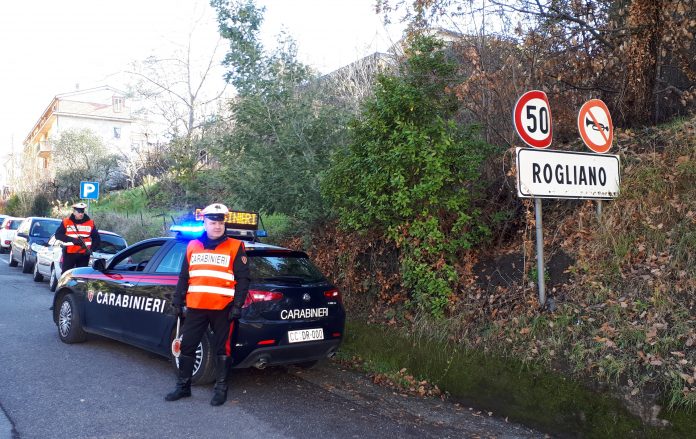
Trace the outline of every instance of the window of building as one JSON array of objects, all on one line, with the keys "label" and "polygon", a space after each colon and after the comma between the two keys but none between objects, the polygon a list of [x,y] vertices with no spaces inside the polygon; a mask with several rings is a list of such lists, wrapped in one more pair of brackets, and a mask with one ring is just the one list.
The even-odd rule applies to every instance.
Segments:
[{"label": "window of building", "polygon": [[113,104],[113,111],[117,113],[122,112],[123,110],[124,103],[124,99],[123,97],[113,96],[112,100]]},{"label": "window of building", "polygon": [[115,139],[120,139],[121,137],[121,128],[119,127],[113,127],[113,135]]}]

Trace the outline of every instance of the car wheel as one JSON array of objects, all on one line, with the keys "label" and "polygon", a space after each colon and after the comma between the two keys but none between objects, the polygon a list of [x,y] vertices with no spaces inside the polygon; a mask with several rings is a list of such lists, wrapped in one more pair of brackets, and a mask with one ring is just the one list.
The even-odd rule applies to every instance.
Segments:
[{"label": "car wheel", "polygon": [[33,267],[29,265],[28,264],[26,260],[26,254],[24,251],[22,254],[22,273],[30,273]]},{"label": "car wheel", "polygon": [[9,266],[12,267],[17,267],[18,263],[15,259],[14,261],[12,249],[10,248],[8,260],[9,262]]},{"label": "car wheel", "polygon": [[77,309],[74,296],[71,294],[65,294],[60,300],[58,307],[58,328],[59,338],[65,343],[69,344],[81,342],[86,339],[86,334],[83,329],[78,310]]},{"label": "car wheel", "polygon": [[51,292],[55,292],[58,282],[58,281],[55,269],[52,265],[51,268],[49,280],[49,289]]},{"label": "car wheel", "polygon": [[38,262],[34,264],[33,271],[33,280],[36,282],[42,282],[43,280],[43,276],[38,270],[38,266],[39,266]]},{"label": "car wheel", "polygon": [[[212,332],[207,330],[196,350],[192,382],[193,385],[204,385],[212,383],[215,379],[215,355],[212,351]],[[178,359],[172,355],[174,368],[176,373],[178,374]],[[171,339],[174,340],[174,334]]]},{"label": "car wheel", "polygon": [[294,366],[295,366],[302,369],[310,369],[314,367],[318,364],[319,361],[317,360],[313,360],[315,361],[308,361],[294,364]]}]

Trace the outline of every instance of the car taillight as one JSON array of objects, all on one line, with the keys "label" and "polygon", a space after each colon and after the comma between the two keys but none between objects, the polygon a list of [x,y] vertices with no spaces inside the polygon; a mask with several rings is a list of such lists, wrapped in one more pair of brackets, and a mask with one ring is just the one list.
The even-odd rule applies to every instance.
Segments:
[{"label": "car taillight", "polygon": [[336,300],[340,301],[341,297],[340,292],[336,289],[332,289],[334,290],[325,291],[324,294],[325,297],[330,300]]},{"label": "car taillight", "polygon": [[254,290],[249,290],[243,307],[247,307],[252,303],[274,301],[280,300],[283,298],[283,294],[279,292],[268,291]]}]

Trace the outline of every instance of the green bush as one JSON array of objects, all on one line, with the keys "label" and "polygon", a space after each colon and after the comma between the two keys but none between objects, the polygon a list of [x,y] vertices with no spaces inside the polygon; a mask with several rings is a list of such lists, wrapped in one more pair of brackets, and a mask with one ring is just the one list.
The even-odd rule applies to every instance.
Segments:
[{"label": "green bush", "polygon": [[22,210],[22,203],[19,195],[15,193],[11,195],[6,204],[5,209],[5,213],[11,216],[20,217],[24,216],[24,212]]},{"label": "green bush", "polygon": [[493,148],[479,139],[474,127],[463,127],[457,123],[458,100],[449,87],[456,82],[456,64],[447,59],[442,43],[430,37],[416,37],[399,76],[379,76],[374,98],[368,101],[360,118],[351,123],[352,139],[348,149],[336,157],[323,185],[323,192],[338,212],[341,224],[346,228],[356,230],[376,228],[397,244],[401,252],[401,267],[405,288],[410,291],[413,304],[435,316],[443,315],[457,280],[454,265],[459,252],[476,244],[490,232],[474,204],[478,195],[481,165]]},{"label": "green bush", "polygon": [[38,216],[47,217],[51,215],[51,204],[47,196],[42,193],[37,193],[33,198],[31,208],[31,215]]}]

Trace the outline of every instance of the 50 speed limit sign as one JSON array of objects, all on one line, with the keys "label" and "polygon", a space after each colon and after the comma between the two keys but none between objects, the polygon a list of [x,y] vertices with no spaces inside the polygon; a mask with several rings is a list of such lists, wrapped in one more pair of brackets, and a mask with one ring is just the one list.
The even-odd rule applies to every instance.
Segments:
[{"label": "50 speed limit sign", "polygon": [[521,139],[530,146],[537,148],[547,148],[552,143],[552,121],[550,108],[546,94],[542,91],[537,90],[533,90],[523,94],[518,100],[514,108],[513,115],[513,122],[516,130]]}]

